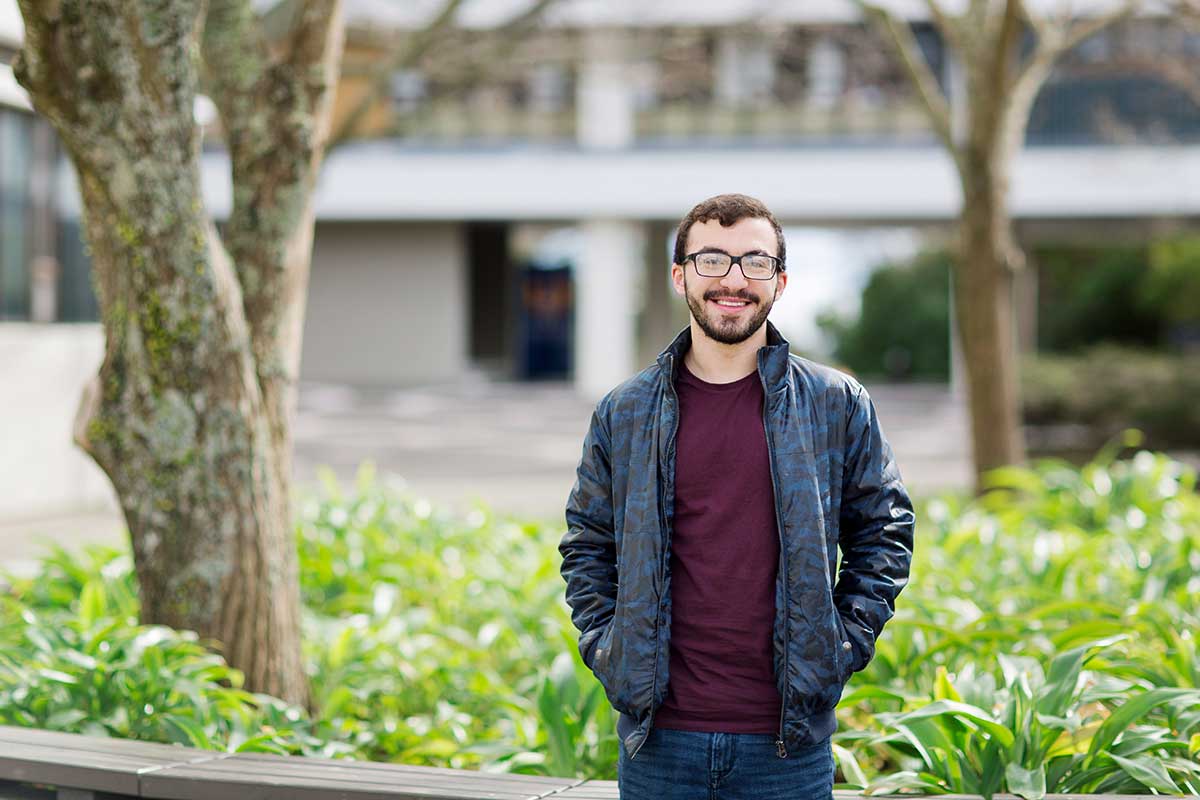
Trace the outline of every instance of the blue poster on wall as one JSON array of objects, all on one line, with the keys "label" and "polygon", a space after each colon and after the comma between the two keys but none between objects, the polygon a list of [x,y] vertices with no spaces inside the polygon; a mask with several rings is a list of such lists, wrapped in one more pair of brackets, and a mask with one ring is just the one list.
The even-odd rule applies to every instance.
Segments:
[{"label": "blue poster on wall", "polygon": [[520,373],[524,379],[564,379],[569,377],[571,366],[571,337],[573,304],[570,268],[566,266],[546,268],[531,264],[521,270],[520,329],[518,340]]}]

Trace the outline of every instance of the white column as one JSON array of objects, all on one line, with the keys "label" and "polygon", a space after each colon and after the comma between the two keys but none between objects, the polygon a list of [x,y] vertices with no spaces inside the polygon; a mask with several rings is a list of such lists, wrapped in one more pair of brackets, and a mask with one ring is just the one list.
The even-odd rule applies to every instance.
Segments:
[{"label": "white column", "polygon": [[808,73],[806,83],[806,103],[809,107],[825,110],[833,108],[839,104],[845,91],[846,77],[846,58],[843,50],[833,38],[825,36],[817,39],[809,50],[807,60]]},{"label": "white column", "polygon": [[764,105],[770,101],[775,81],[775,66],[771,46],[762,36],[735,31],[727,31],[718,34],[714,68],[714,93],[718,105],[725,108],[752,107]]},{"label": "white column", "polygon": [[[582,251],[575,266],[574,383],[581,395],[595,400],[636,371],[636,325],[642,292],[643,230],[639,223],[625,220],[593,219],[580,221]],[[597,29],[585,33],[583,62],[580,67],[576,101],[578,144],[585,150],[609,150],[630,147],[635,136],[635,99],[626,37],[621,31]]]},{"label": "white column", "polygon": [[637,222],[622,220],[586,220],[580,226],[583,243],[582,252],[575,273],[574,378],[576,388],[583,397],[597,399],[642,367],[637,362],[636,322],[643,294],[644,226]]},{"label": "white column", "polygon": [[583,148],[616,149],[627,147],[633,142],[635,131],[635,100],[632,73],[626,53],[627,47],[626,37],[620,31],[594,30],[585,34],[583,59],[579,69],[576,102],[577,141]]}]

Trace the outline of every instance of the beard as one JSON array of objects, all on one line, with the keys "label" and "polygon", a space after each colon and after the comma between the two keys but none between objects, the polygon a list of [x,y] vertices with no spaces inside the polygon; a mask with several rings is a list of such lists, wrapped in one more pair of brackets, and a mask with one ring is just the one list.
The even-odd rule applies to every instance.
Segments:
[{"label": "beard", "polygon": [[[697,299],[688,288],[686,274],[684,280],[686,300],[693,318],[708,337],[720,343],[730,345],[739,344],[754,335],[765,322],[773,304],[774,298],[773,293],[765,302],[745,291],[734,293],[719,289],[710,290]],[[722,315],[718,312],[710,312],[706,304],[708,300],[718,297],[734,297],[749,302],[754,308],[748,317]]]}]

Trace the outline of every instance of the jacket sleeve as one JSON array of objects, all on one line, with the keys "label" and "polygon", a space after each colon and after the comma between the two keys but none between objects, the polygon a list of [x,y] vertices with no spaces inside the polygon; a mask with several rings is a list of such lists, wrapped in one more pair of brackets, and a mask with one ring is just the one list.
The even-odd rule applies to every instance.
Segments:
[{"label": "jacket sleeve", "polygon": [[571,609],[573,623],[580,632],[578,647],[583,661],[590,669],[596,643],[613,616],[617,598],[618,578],[614,530],[609,435],[598,409],[592,416],[577,473],[577,479],[568,499],[566,510],[567,530],[558,548],[562,558],[561,573],[566,583],[566,601]]},{"label": "jacket sleeve", "polygon": [[882,432],[873,403],[865,389],[858,385],[852,390],[849,402],[840,520],[839,544],[843,554],[833,599],[854,652],[851,673],[863,669],[874,656],[875,642],[887,621],[893,616],[895,599],[907,584],[912,556],[915,517],[909,496],[903,485],[892,451]]}]

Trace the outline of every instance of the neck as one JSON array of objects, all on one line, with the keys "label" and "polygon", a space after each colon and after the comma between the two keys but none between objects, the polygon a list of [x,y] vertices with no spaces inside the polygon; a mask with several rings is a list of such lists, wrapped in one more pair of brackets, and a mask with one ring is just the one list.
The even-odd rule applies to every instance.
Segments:
[{"label": "neck", "polygon": [[767,332],[765,323],[749,338],[737,344],[723,344],[708,337],[693,318],[690,323],[691,331],[691,345],[684,357],[684,362],[690,372],[702,380],[712,383],[727,383],[741,379],[757,369],[757,351],[767,345]]}]

